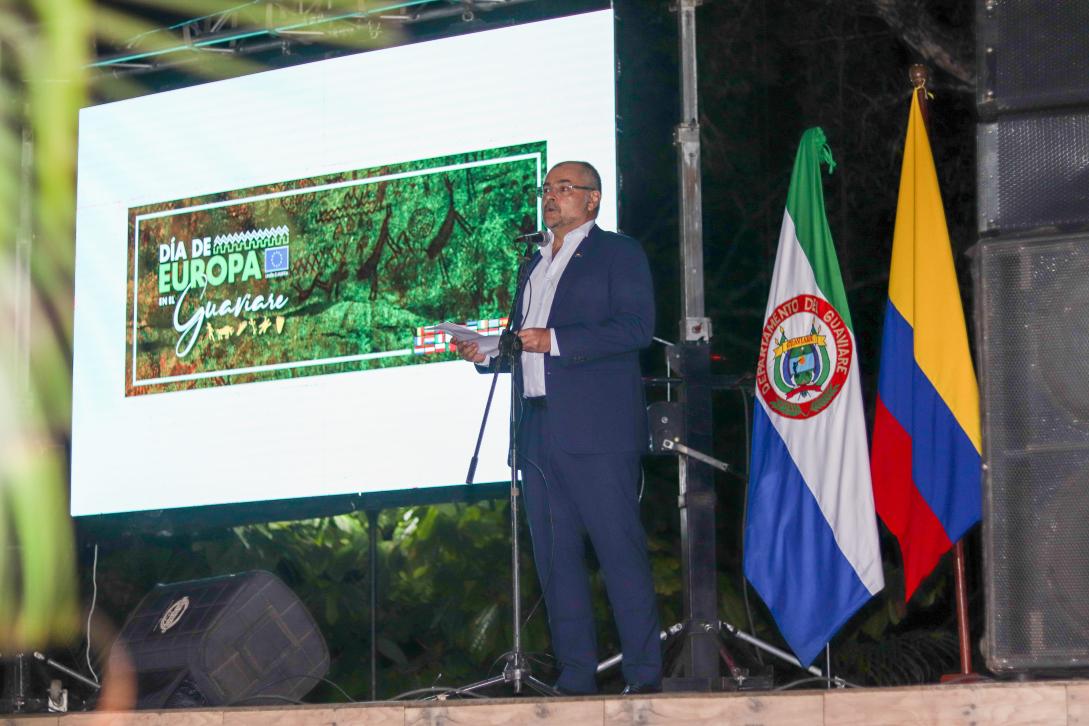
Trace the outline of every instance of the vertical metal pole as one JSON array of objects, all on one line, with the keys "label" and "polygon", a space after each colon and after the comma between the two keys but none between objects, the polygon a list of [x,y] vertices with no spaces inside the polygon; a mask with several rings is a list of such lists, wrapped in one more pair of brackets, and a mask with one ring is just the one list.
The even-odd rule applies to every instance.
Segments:
[{"label": "vertical metal pole", "polygon": [[377,621],[377,583],[378,555],[377,551],[378,539],[378,510],[367,510],[369,547],[370,633],[370,701],[377,701],[377,649],[376,645]]},{"label": "vertical metal pole", "polygon": [[[683,379],[680,394],[685,413],[686,442],[692,449],[712,451],[712,435],[709,339],[711,335],[710,322],[705,316],[703,270],[702,209],[698,107],[695,10],[702,0],[679,0],[676,6],[679,33],[682,118],[674,132],[678,152],[680,239],[683,317],[680,323],[681,344],[669,350],[676,356],[674,361]],[[685,689],[709,690],[719,687],[719,667],[717,595],[717,569],[715,557],[715,500],[713,472],[708,465],[681,457],[679,461],[679,499],[682,545],[684,616],[688,628],[683,655]]]},{"label": "vertical metal pole", "polygon": [[512,553],[513,643],[513,649],[511,665],[512,673],[512,685],[515,694],[520,694],[521,690],[524,664],[522,660],[521,635],[521,614],[520,587],[518,515],[520,491],[517,487],[516,480],[512,479],[510,495],[510,508]]},{"label": "vertical metal pole", "polygon": [[7,706],[10,713],[20,713],[26,710],[29,703],[28,695],[30,686],[30,679],[28,655],[24,653],[13,653],[5,660],[3,669],[5,686],[2,704]]},{"label": "vertical metal pole", "polygon": [[514,376],[519,374],[514,361],[518,358],[512,354],[511,359],[510,414],[509,426],[510,434],[510,511],[512,595],[513,647],[508,665],[510,681],[515,695],[520,694],[526,666],[521,645],[521,617],[520,560],[519,525],[518,516],[520,493],[518,486],[519,447],[518,432],[518,422],[516,418],[518,389],[514,384]]},{"label": "vertical metal pole", "polygon": [[958,640],[960,652],[960,675],[972,675],[971,649],[967,597],[964,548],[963,539],[955,543],[953,560],[955,587]]},{"label": "vertical metal pole", "polygon": [[698,120],[698,82],[696,48],[696,25],[695,10],[701,0],[681,0],[677,6],[680,41],[682,120],[675,129],[675,142],[678,148],[680,195],[679,203],[682,276],[682,312],[684,317],[680,337],[685,341],[707,340],[711,335],[705,324],[702,236],[702,201],[700,163],[700,132]]},{"label": "vertical metal pole", "polygon": [[[717,583],[714,473],[709,465],[679,456],[679,501],[681,534],[683,614],[687,627],[683,659],[685,683],[669,685],[670,690],[710,690],[718,688],[720,674],[717,599]],[[685,438],[688,446],[699,451],[712,451],[710,361],[706,343],[684,343],[673,348],[679,352],[673,366],[681,372],[680,400],[685,414]]]}]

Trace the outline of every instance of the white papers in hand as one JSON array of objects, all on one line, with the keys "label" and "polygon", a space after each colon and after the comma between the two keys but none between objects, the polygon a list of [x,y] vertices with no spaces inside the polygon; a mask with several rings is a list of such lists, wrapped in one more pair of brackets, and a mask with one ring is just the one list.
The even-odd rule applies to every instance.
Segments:
[{"label": "white papers in hand", "polygon": [[497,355],[500,335],[482,335],[476,331],[464,326],[449,322],[444,322],[434,326],[439,330],[448,334],[459,344],[467,342],[475,342],[480,353],[490,357]]}]

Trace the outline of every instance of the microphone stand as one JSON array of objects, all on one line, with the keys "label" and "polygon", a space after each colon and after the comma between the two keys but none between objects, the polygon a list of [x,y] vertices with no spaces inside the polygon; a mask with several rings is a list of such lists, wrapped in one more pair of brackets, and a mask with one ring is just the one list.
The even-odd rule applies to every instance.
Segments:
[{"label": "microphone stand", "polygon": [[508,465],[510,469],[510,504],[513,640],[512,649],[505,654],[505,664],[502,674],[479,681],[444,693],[441,698],[473,693],[478,690],[500,684],[510,684],[515,694],[521,694],[523,684],[543,695],[560,696],[556,689],[533,676],[521,643],[521,602],[518,516],[520,493],[518,485],[518,449],[519,399],[518,373],[522,348],[521,341],[512,329],[515,317],[522,304],[522,297],[529,274],[529,264],[535,250],[532,238],[518,238],[527,242],[519,268],[515,295],[506,326],[501,335],[498,354],[493,362],[492,379],[474,451],[466,478],[466,484],[473,483],[483,436],[488,418],[499,373],[503,370],[505,362],[511,374]]}]

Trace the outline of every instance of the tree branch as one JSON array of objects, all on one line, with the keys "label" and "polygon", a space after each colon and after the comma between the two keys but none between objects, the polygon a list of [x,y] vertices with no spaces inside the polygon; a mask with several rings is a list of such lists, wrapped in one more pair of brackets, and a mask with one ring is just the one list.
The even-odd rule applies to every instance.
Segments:
[{"label": "tree branch", "polygon": [[940,26],[921,4],[912,0],[870,0],[877,13],[903,41],[925,60],[946,72],[967,86],[975,86],[975,73],[969,58],[964,57],[964,42],[948,29]]}]

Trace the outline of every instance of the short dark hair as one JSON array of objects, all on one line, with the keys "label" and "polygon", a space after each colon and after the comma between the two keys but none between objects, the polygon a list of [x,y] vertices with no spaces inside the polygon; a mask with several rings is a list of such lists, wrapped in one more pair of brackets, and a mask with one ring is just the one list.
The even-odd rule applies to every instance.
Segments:
[{"label": "short dark hair", "polygon": [[590,175],[593,181],[593,185],[596,190],[601,191],[602,185],[601,176],[594,166],[588,162],[584,161],[575,160],[562,163],[574,164],[580,167]]},{"label": "short dark hair", "polygon": [[[568,164],[577,166],[591,177],[594,190],[601,192],[602,187],[601,176],[594,166],[588,162],[579,160],[568,160],[555,165]],[[592,211],[592,215],[595,219],[600,211],[600,202]]]}]

